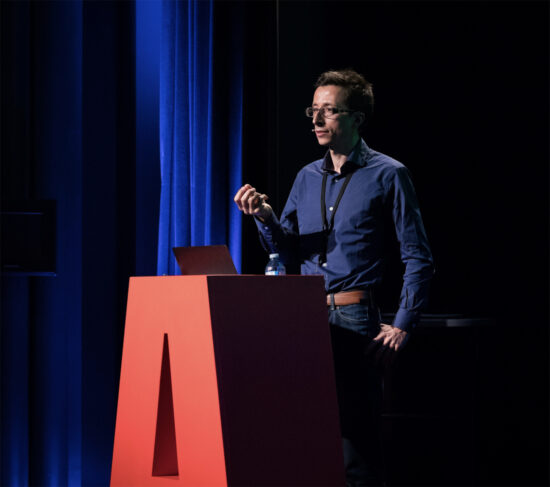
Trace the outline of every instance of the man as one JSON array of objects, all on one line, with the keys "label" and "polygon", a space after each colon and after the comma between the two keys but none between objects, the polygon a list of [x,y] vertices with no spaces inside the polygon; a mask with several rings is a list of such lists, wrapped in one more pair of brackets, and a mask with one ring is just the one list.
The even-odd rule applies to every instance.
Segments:
[{"label": "man", "polygon": [[[311,117],[317,142],[328,149],[324,157],[307,165],[298,174],[279,221],[267,201],[268,197],[247,183],[235,194],[235,201],[240,210],[255,217],[263,245],[270,252],[278,252],[285,263],[300,262],[302,274],[322,274],[325,278],[329,319],[334,356],[347,485],[380,485],[382,476],[378,432],[381,398],[381,368],[390,364],[407,341],[409,332],[414,328],[427,301],[428,287],[433,271],[432,259],[413,186],[405,166],[391,158],[369,148],[360,136],[360,129],[371,112],[373,104],[372,86],[359,74],[352,70],[324,72],[316,82],[312,106],[306,109],[306,116]],[[372,292],[382,279],[383,252],[387,238],[396,235],[405,269],[399,307],[392,325],[382,323]],[[396,233],[389,232],[390,225],[394,227]]]}]

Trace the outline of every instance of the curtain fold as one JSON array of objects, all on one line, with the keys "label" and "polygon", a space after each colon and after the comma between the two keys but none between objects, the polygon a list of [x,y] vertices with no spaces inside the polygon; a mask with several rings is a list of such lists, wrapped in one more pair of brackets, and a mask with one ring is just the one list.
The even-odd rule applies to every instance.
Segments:
[{"label": "curtain fold", "polygon": [[[157,274],[177,274],[179,271],[171,250],[173,246],[228,244],[238,271],[241,264],[240,217],[231,199],[241,183],[242,125],[242,39],[239,28],[241,11],[236,3],[230,10],[230,18],[217,22],[217,8],[215,2],[195,0],[180,2],[165,0],[162,6],[162,24],[160,66],[160,141],[161,189]],[[226,39],[227,25],[231,26],[230,38]]]}]

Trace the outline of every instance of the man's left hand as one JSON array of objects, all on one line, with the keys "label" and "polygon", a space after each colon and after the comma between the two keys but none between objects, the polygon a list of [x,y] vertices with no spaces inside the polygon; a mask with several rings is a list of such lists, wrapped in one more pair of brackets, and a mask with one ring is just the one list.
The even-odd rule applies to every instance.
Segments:
[{"label": "man's left hand", "polygon": [[398,354],[405,345],[409,337],[408,333],[405,331],[387,324],[381,324],[381,328],[379,334],[370,342],[365,351],[365,355],[372,357],[374,365],[386,368],[393,364]]}]

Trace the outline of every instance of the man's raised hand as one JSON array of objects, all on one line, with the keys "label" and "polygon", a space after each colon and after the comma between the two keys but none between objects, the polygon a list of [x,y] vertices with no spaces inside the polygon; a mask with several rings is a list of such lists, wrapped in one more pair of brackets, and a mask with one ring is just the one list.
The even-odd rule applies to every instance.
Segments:
[{"label": "man's raised hand", "polygon": [[272,209],[270,205],[266,203],[268,196],[257,192],[256,189],[249,184],[246,184],[239,189],[234,198],[234,200],[237,206],[244,214],[256,216],[263,220],[270,216],[272,212]]}]

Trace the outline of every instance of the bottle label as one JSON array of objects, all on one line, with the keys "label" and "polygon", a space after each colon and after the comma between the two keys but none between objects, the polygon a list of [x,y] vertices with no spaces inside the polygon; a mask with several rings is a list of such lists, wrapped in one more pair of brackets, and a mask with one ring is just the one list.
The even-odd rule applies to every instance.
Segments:
[{"label": "bottle label", "polygon": [[265,275],[270,276],[275,276],[279,275],[279,271],[277,270],[270,270],[265,272]]}]

